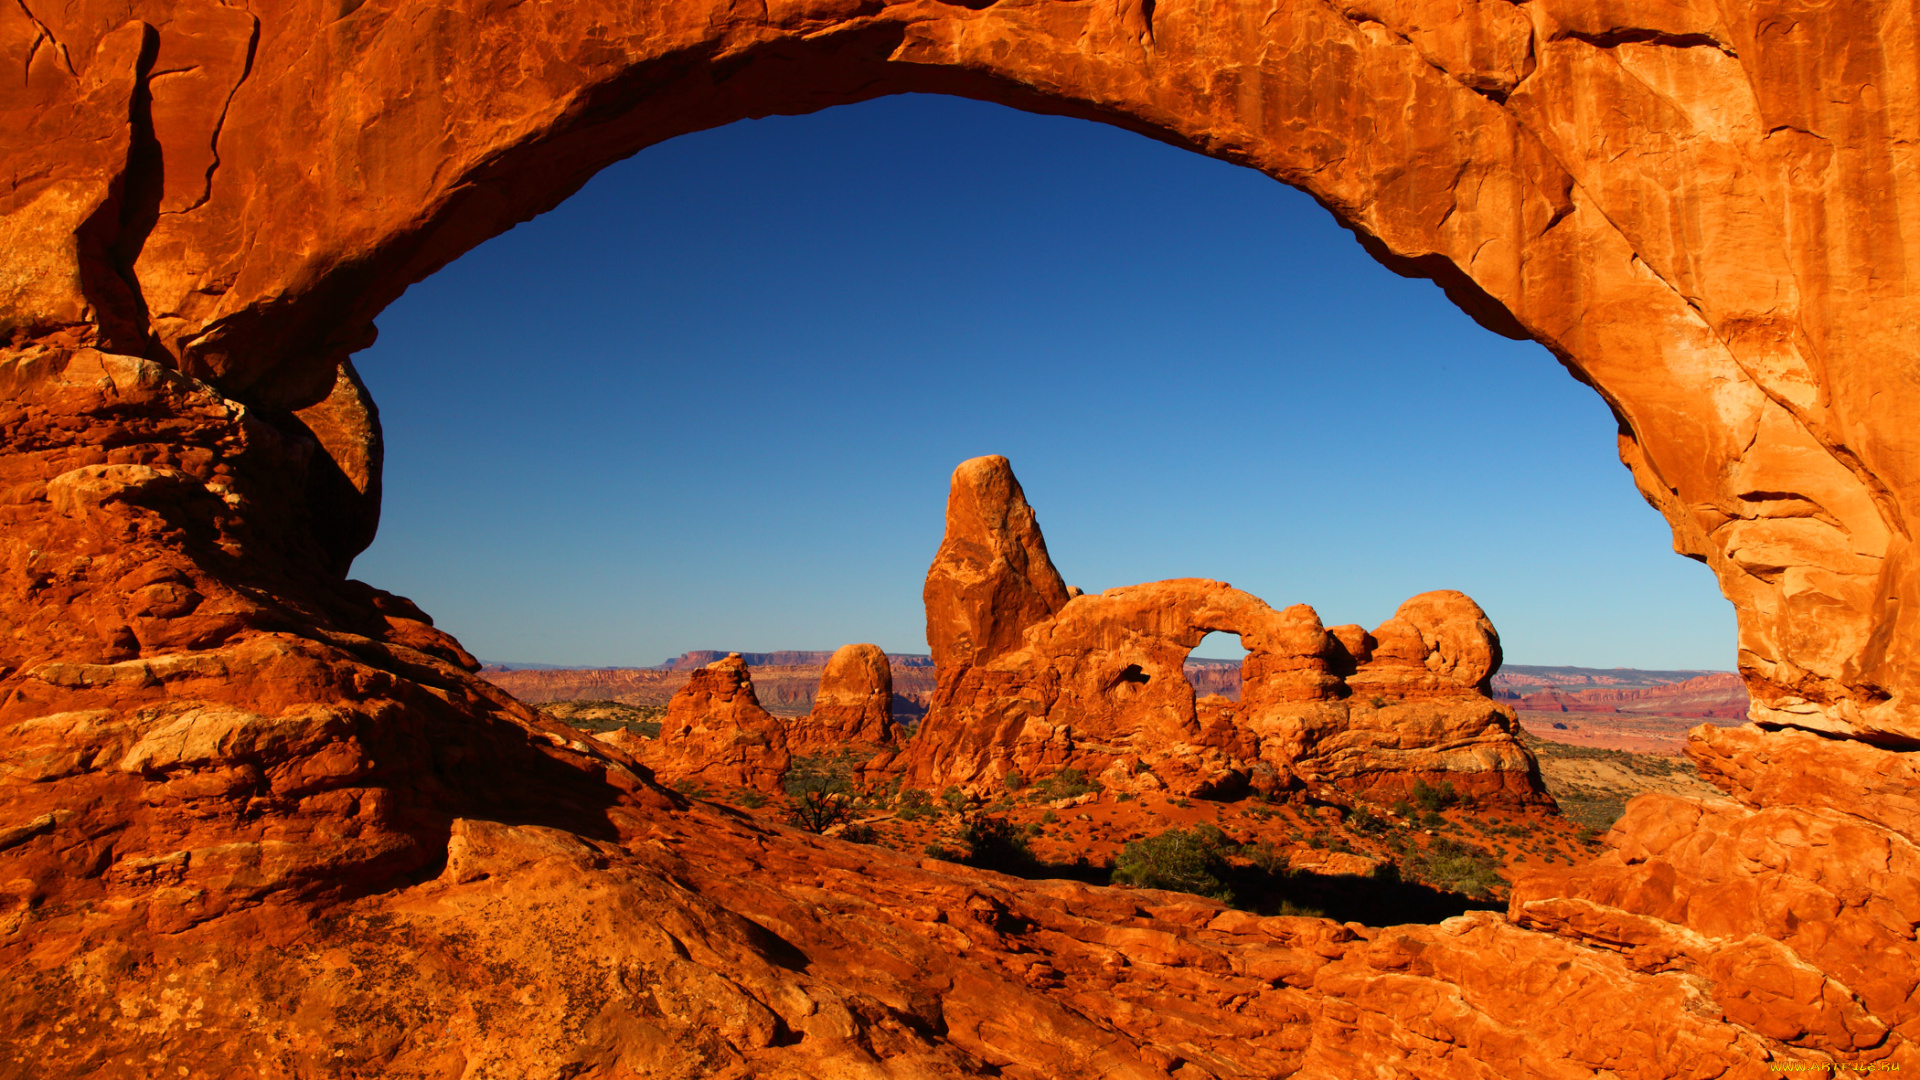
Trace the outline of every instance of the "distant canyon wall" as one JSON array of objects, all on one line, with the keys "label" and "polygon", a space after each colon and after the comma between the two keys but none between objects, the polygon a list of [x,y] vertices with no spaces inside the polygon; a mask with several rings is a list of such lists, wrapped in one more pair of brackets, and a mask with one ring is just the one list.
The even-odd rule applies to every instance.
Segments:
[{"label": "distant canyon wall", "polygon": [[[666,670],[621,668],[603,669],[507,669],[496,667],[483,668],[480,675],[523,701],[534,704],[573,700],[613,700],[630,704],[665,706],[687,682],[692,672],[727,656],[723,652],[712,661]],[[768,654],[740,654],[751,669],[753,682],[760,704],[775,715],[799,716],[811,711],[830,653],[788,652]],[[894,694],[905,699],[896,711],[908,716],[917,716],[932,693],[934,682],[931,665],[908,662],[892,664]],[[821,657],[816,663],[754,663],[750,656],[815,656]],[[702,656],[703,652],[691,652],[686,657]]]}]

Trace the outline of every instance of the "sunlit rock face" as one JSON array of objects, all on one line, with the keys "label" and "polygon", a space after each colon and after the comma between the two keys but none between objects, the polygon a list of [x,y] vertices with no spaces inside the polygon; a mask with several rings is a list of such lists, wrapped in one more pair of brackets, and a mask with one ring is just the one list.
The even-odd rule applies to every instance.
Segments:
[{"label": "sunlit rock face", "polygon": [[[1769,1064],[1834,1060],[1915,1068],[1912,986],[1911,753],[1920,737],[1920,579],[1910,541],[1920,490],[1912,233],[1920,46],[1909,9],[1880,1],[1832,5],[1445,0],[1378,3],[701,3],[29,3],[0,10],[10,77],[0,95],[0,329],[0,980],[5,1070],[28,1075],[563,1075],[1219,1076],[1513,1075],[1528,1062],[1631,1077],[1772,1075]],[[607,163],[665,138],[756,114],[801,112],[903,90],[953,93],[1114,123],[1258,169],[1313,194],[1391,268],[1432,277],[1487,327],[1541,341],[1616,410],[1621,456],[1686,553],[1709,562],[1740,614],[1740,660],[1762,728],[1699,731],[1693,749],[1740,809],[1645,797],[1612,833],[1613,861],[1519,884],[1510,914],[1362,932],[1316,920],[1252,920],[1190,900],[1012,880],[760,827],[662,790],[618,748],[582,741],[470,676],[471,659],[409,603],[342,579],[378,512],[378,418],[344,362],[399,291],[488,237],[556,203]]]},{"label": "sunlit rock face", "polygon": [[769,792],[776,791],[790,761],[787,723],[764,710],[757,697],[748,667],[737,652],[694,671],[687,682],[671,699],[656,738],[626,736],[613,741],[650,768],[660,781],[702,787],[713,785]]},{"label": "sunlit rock face", "polygon": [[[1455,590],[1415,596],[1370,634],[1355,627],[1331,634],[1306,604],[1277,611],[1255,596],[1204,578],[1154,582],[1044,603],[1032,582],[1058,583],[1037,520],[1005,458],[988,456],[960,464],[950,487],[946,535],[926,578],[928,634],[941,678],[928,714],[900,760],[910,782],[937,791],[950,785],[995,791],[1016,774],[1029,779],[1072,768],[1118,791],[1167,790],[1179,795],[1234,796],[1254,787],[1268,794],[1322,784],[1388,801],[1409,794],[1417,783],[1450,784],[1462,796],[1491,805],[1549,805],[1533,756],[1518,743],[1513,711],[1490,698],[1490,678],[1500,663],[1499,637],[1479,605]],[[1235,633],[1246,650],[1239,702],[1197,695],[1182,670],[1194,647],[1212,632]],[[990,627],[995,646],[965,649],[951,628]]]},{"label": "sunlit rock face", "polygon": [[892,715],[893,689],[891,664],[884,652],[874,644],[849,644],[835,651],[826,664],[808,716],[788,728],[789,744],[798,749],[833,752],[859,747],[885,747],[895,743],[897,734]]}]

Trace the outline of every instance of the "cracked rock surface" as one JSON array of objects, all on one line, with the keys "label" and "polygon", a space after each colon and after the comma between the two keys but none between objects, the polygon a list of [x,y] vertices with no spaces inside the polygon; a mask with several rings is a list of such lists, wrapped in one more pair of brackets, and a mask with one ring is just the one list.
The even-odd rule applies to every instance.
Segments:
[{"label": "cracked rock surface", "polygon": [[[322,0],[252,3],[18,0],[0,13],[0,485],[0,1027],[0,1074],[11,1076],[1153,1076],[1762,1077],[1777,1063],[1836,1061],[1915,1069],[1915,747],[1920,744],[1920,581],[1910,533],[1920,497],[1920,387],[1913,351],[1920,30],[1903,4],[1644,0],[799,1],[618,0],[599,4]],[[1109,122],[1250,167],[1310,192],[1390,268],[1430,278],[1488,328],[1537,340],[1609,401],[1635,483],[1735,605],[1755,727],[1697,730],[1689,751],[1735,805],[1651,795],[1635,802],[1595,864],[1519,882],[1508,913],[1384,929],[1246,916],[1192,898],[1018,880],[763,827],[666,791],[618,747],[584,741],[473,677],[473,659],[411,603],[344,577],[378,520],[379,421],[347,359],[406,285],[573,192],[599,168],[665,138],[739,119],[911,91],[952,93]],[[1010,520],[1001,538],[1028,555],[1020,596],[1055,619],[1072,611]],[[993,652],[1011,639],[982,625],[970,647]]]}]

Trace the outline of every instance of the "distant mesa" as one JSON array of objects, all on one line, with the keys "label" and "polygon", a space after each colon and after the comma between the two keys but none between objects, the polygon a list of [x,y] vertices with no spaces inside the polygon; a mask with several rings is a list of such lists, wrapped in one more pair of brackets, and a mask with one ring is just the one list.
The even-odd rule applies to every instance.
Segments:
[{"label": "distant mesa", "polygon": [[[691,650],[654,666],[654,670],[667,671],[695,670],[730,656],[737,656],[749,666],[757,668],[773,666],[827,666],[838,653],[834,651],[787,650],[764,653],[718,650]],[[894,667],[917,667],[932,666],[932,658],[925,654],[883,654]]]},{"label": "distant mesa", "polygon": [[1522,712],[1636,713],[1695,719],[1726,719],[1744,721],[1748,718],[1749,700],[1745,684],[1737,674],[1716,671],[1653,686],[1601,686],[1584,689],[1550,687],[1523,694],[1513,690],[1497,691],[1498,696]]}]

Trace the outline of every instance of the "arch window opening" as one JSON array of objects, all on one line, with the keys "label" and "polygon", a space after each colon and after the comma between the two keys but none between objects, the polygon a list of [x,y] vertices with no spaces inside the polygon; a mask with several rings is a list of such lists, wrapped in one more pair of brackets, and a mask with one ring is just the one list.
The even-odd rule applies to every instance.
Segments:
[{"label": "arch window opening", "polygon": [[[952,98],[908,96],[703,131],[653,147],[605,171],[553,211],[497,237],[413,288],[380,318],[380,342],[355,358],[387,425],[386,520],[354,575],[413,598],[484,662],[569,669],[680,667],[564,681],[576,697],[608,698],[621,679],[657,684],[736,651],[750,658],[761,705],[780,712],[779,660],[870,641],[890,656],[895,717],[939,722],[922,587],[943,534],[949,478],[958,462],[993,453],[1010,459],[1064,580],[1094,587],[1066,610],[1097,609],[1107,589],[1182,578],[1231,583],[1277,610],[1308,603],[1325,622],[1383,627],[1410,596],[1456,588],[1481,603],[1515,663],[1730,669],[1733,621],[1706,568],[1671,555],[1671,535],[1618,464],[1613,413],[1536,344],[1492,336],[1426,283],[1381,268],[1321,206],[1270,178],[1108,127]],[[1007,797],[1041,867],[1103,880],[1132,841],[1198,823],[1303,855],[1330,879],[1358,879],[1411,834],[1381,816],[1345,820],[1287,800],[1303,788],[1223,731],[1241,719],[1243,642],[1215,631],[1179,664],[1195,700],[1173,678],[1178,644],[1130,667],[1091,674],[1064,722],[1132,726],[1139,750],[1098,762],[1010,761],[995,793],[924,780],[928,800]],[[1343,918],[1416,920],[1498,901],[1493,877],[1447,880],[1430,867],[1407,894],[1321,895],[1300,903]],[[932,803],[907,807],[896,850],[946,845]],[[1283,903],[1275,862],[1238,886],[1246,903]],[[1343,703],[1299,705],[1363,723],[1391,723],[1394,711]],[[1184,773],[1146,756],[1179,745],[1200,747]],[[1506,858],[1484,834],[1461,832],[1460,847]]]},{"label": "arch window opening", "polygon": [[554,210],[489,241],[412,288],[379,317],[380,340],[355,358],[386,426],[385,508],[379,534],[353,575],[413,598],[482,660],[576,667],[650,666],[693,649],[771,653],[870,641],[897,655],[926,652],[920,587],[941,531],[947,477],[957,462],[988,452],[1012,459],[1065,575],[1100,588],[1195,575],[1228,581],[1277,607],[1308,602],[1328,621],[1378,625],[1409,595],[1456,587],[1483,603],[1515,663],[1731,669],[1734,622],[1707,569],[1671,555],[1671,535],[1617,462],[1612,413],[1535,343],[1504,340],[1477,326],[1429,282],[1395,277],[1308,197],[1257,173],[1093,123],[952,98],[906,94],[803,116],[747,121],[670,140],[605,170]]},{"label": "arch window opening", "polygon": [[1184,664],[1184,673],[1197,698],[1217,696],[1238,702],[1241,695],[1241,666],[1248,654],[1238,634],[1221,631],[1209,632],[1189,655]]}]

